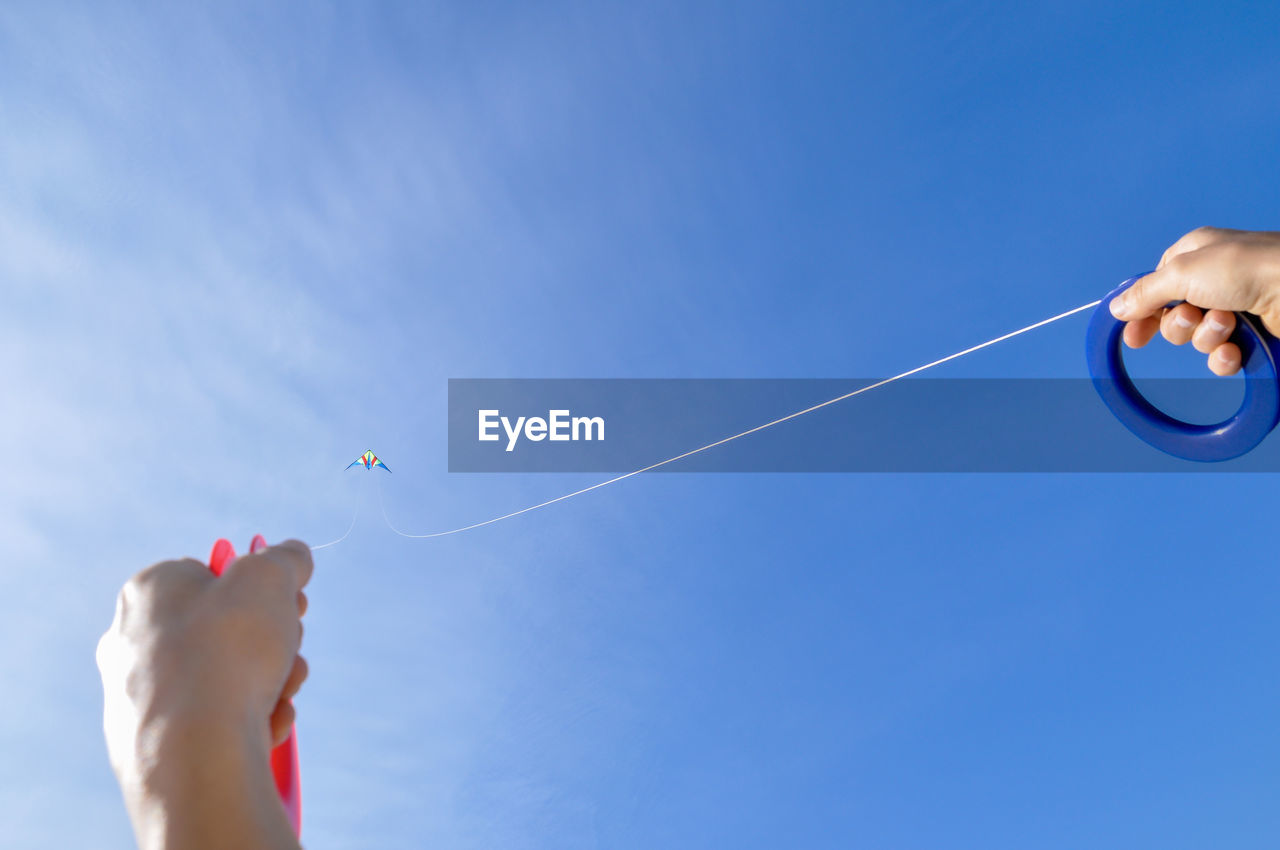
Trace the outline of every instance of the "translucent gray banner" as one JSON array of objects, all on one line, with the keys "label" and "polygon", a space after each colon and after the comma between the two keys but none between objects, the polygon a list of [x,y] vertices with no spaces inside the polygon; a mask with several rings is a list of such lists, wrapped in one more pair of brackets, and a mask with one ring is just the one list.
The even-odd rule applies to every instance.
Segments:
[{"label": "translucent gray banner", "polygon": [[[1280,452],[1273,438],[1242,458],[1223,463],[1201,464],[1169,457],[1135,438],[1108,412],[1087,379],[903,379],[656,468],[668,472],[1280,472]],[[872,379],[456,379],[449,381],[449,469],[453,472],[563,472],[624,473],[650,466],[876,382]],[[1140,380],[1139,387],[1152,402],[1174,416],[1196,423],[1218,422],[1236,412],[1243,395],[1243,379]]]}]

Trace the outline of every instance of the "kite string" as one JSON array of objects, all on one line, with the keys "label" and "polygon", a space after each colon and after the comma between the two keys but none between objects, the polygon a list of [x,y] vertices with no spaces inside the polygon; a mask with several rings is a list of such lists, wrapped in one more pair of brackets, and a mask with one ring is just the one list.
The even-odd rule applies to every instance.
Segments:
[{"label": "kite string", "polygon": [[383,498],[381,485],[378,481],[377,489],[379,506],[385,523],[393,532],[401,536],[412,538],[416,536],[401,531],[394,526],[389,517],[385,509],[385,504]]},{"label": "kite string", "polygon": [[361,497],[363,489],[363,484],[360,489],[357,489],[355,503],[351,521],[346,531],[341,537],[329,542],[315,546],[310,547],[312,552],[322,549],[334,546],[342,542],[350,535],[356,524],[359,515],[361,503]]},{"label": "kite string", "polygon": [[385,510],[379,485],[379,502],[385,522],[392,531],[405,538],[420,539],[441,537],[475,529],[518,516],[587,493],[661,467],[777,425],[927,370],[1095,307],[1102,303],[1099,299],[986,341],[909,370],[716,441],[644,467],[534,505],[480,522],[448,530],[424,534],[411,534],[400,531],[391,522]]}]

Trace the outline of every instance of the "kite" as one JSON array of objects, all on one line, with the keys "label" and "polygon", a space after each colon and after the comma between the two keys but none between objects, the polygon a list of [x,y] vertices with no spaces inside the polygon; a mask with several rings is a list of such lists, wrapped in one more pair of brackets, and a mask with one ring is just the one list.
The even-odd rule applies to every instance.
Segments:
[{"label": "kite", "polygon": [[390,473],[390,469],[370,450],[366,451],[346,468],[346,470],[362,464],[367,471],[378,467]]}]

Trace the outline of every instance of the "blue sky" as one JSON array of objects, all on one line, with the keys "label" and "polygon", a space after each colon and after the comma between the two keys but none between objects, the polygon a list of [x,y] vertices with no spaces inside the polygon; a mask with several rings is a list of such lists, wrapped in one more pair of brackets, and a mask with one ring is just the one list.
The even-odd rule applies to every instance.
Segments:
[{"label": "blue sky", "polygon": [[[370,480],[342,466],[371,447],[396,471],[381,483],[392,520],[412,533],[463,525],[592,483],[583,476],[448,475],[445,426],[448,377],[874,377],[895,373],[1096,298],[1198,224],[1275,229],[1280,10],[1261,4],[983,3],[893,4],[230,4],[4,4],[0,18],[0,434],[13,453],[0,492],[0,822],[14,847],[129,847],[129,831],[102,747],[93,647],[125,577],[157,559],[205,553],[216,536],[333,539],[363,505],[350,539],[318,554],[305,644],[313,675],[298,703],[308,847],[1273,847],[1280,748],[1272,476],[1209,475],[672,475],[644,477],[474,533],[429,542],[398,539],[383,526]],[[948,366],[939,375],[1083,375],[1083,315]]]}]

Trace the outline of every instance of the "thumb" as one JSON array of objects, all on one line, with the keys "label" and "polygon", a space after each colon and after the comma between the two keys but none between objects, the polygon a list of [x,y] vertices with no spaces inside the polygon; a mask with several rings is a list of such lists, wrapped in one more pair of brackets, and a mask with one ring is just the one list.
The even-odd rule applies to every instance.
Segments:
[{"label": "thumb", "polygon": [[1159,310],[1171,302],[1185,301],[1188,290],[1188,283],[1184,277],[1174,272],[1175,265],[1166,265],[1136,281],[1132,286],[1111,301],[1110,310],[1115,318],[1126,321],[1133,321],[1153,315]]}]

